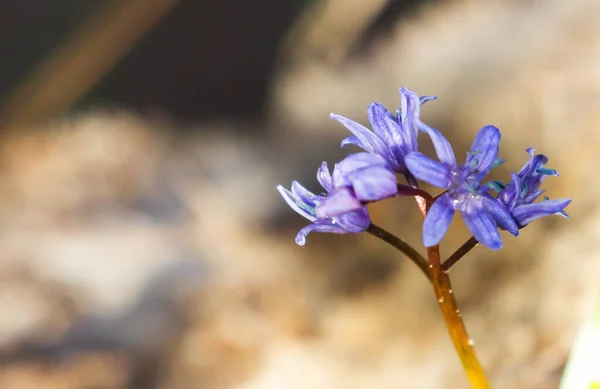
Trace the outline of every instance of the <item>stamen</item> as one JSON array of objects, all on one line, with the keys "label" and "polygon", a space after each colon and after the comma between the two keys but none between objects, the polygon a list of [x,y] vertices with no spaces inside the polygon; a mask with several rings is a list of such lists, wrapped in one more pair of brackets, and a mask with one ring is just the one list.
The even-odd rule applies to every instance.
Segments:
[{"label": "stamen", "polygon": [[297,206],[306,211],[310,214],[314,216],[316,214],[315,209],[314,207],[311,207],[307,204],[303,202],[298,201],[296,202],[295,202]]},{"label": "stamen", "polygon": [[522,183],[522,187],[521,191],[520,196],[521,199],[525,198],[528,192],[528,187],[526,183]]},{"label": "stamen", "polygon": [[476,158],[472,160],[469,164],[469,169],[471,170],[475,169],[476,166],[479,165],[479,160]]},{"label": "stamen", "polygon": [[506,186],[502,181],[497,180],[493,180],[493,181],[488,182],[485,186],[490,189],[496,192],[499,192],[507,187]]},{"label": "stamen", "polygon": [[500,157],[497,159],[491,164],[490,169],[493,168],[497,167],[504,163],[505,162],[504,158]]},{"label": "stamen", "polygon": [[544,175],[553,176],[557,176],[558,174],[558,172],[556,170],[542,167],[537,169],[536,172]]}]

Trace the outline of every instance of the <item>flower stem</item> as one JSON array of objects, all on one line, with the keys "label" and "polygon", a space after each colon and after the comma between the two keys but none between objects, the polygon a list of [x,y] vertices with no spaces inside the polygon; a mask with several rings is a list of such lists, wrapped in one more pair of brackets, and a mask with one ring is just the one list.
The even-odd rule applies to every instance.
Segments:
[{"label": "flower stem", "polygon": [[397,185],[398,189],[398,195],[403,196],[419,196],[425,199],[428,203],[432,203],[433,201],[433,197],[427,192],[417,187],[399,184]]},{"label": "flower stem", "polygon": [[371,224],[366,231],[376,237],[393,246],[407,256],[412,262],[416,264],[426,277],[431,281],[431,276],[427,262],[424,257],[420,254],[404,240],[392,234],[380,227],[372,223]]},{"label": "flower stem", "polygon": [[476,238],[472,237],[468,240],[460,247],[449,257],[445,260],[441,266],[443,272],[448,272],[452,266],[472,249],[478,245],[479,243]]},{"label": "flower stem", "polygon": [[[429,278],[437,297],[448,332],[461,361],[466,374],[471,384],[474,389],[489,389],[490,387],[482,367],[473,349],[474,343],[468,334],[455,298],[449,276],[442,268],[440,258],[439,245],[427,248],[427,256],[428,270],[430,274]],[[427,200],[424,197],[416,195],[415,198],[417,205],[424,219],[429,209]],[[466,250],[461,256],[465,254],[469,250]]]},{"label": "flower stem", "polygon": [[442,269],[440,261],[439,245],[427,248],[428,263],[431,274],[432,284],[437,297],[450,336],[461,361],[464,369],[471,384],[474,389],[489,389],[490,387],[482,367],[473,349],[474,344],[467,332],[458,307],[452,288],[449,276]]}]

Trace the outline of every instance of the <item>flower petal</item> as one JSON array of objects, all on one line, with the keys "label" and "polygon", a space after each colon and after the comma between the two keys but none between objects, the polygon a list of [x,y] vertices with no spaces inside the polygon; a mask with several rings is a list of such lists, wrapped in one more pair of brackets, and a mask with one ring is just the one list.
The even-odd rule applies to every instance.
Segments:
[{"label": "flower petal", "polygon": [[521,189],[521,181],[517,174],[511,172],[511,180],[504,190],[499,193],[497,199],[506,207],[508,211],[512,211],[520,197]]},{"label": "flower petal", "polygon": [[512,214],[521,228],[533,221],[546,216],[558,214],[564,217],[564,209],[571,203],[572,199],[556,199],[554,200],[547,200],[536,203],[522,205],[518,206],[513,210]]},{"label": "flower petal", "polygon": [[421,96],[420,99],[420,103],[421,105],[425,103],[426,102],[434,100],[438,99],[437,98],[437,96]]},{"label": "flower petal", "polygon": [[430,158],[419,152],[414,152],[407,155],[405,159],[405,163],[410,173],[418,179],[440,188],[449,188],[451,183],[451,172],[449,167]]},{"label": "flower petal", "polygon": [[522,200],[522,203],[525,204],[529,204],[533,202],[541,195],[546,191],[544,190],[538,190],[534,192],[526,195]]},{"label": "flower petal", "polygon": [[390,170],[383,167],[375,166],[363,169],[362,169],[352,174],[352,185],[356,198],[361,201],[376,201],[392,197],[396,195],[398,191],[397,179],[394,173]]},{"label": "flower petal", "polygon": [[497,159],[498,155],[499,144],[501,137],[499,129],[494,126],[489,125],[482,128],[476,135],[472,146],[466,160],[466,165],[473,170],[487,173]]},{"label": "flower petal", "polygon": [[366,151],[379,154],[387,160],[392,160],[392,156],[390,151],[386,146],[382,140],[378,138],[375,134],[362,125],[344,117],[336,114],[331,113],[330,118],[337,120],[353,133],[360,142],[360,147]]},{"label": "flower petal", "polygon": [[315,198],[315,194],[314,194],[305,188],[295,180],[292,182],[291,189],[292,193],[296,196],[298,200],[314,208],[315,204],[313,200]]},{"label": "flower petal", "polygon": [[502,247],[502,243],[496,223],[486,211],[485,209],[480,209],[473,212],[463,212],[462,214],[464,222],[475,238],[482,244],[493,250],[497,250]]},{"label": "flower petal", "polygon": [[342,140],[341,145],[342,148],[350,144],[350,145],[354,145],[362,148],[362,144],[360,140],[355,136],[350,136]]},{"label": "flower petal", "polygon": [[327,162],[323,162],[319,168],[318,172],[317,173],[317,179],[321,185],[327,192],[328,193],[333,191],[333,187],[332,178],[330,172],[328,168]]},{"label": "flower petal", "polygon": [[302,216],[311,221],[316,221],[317,219],[313,213],[309,212],[309,210],[305,208],[299,206],[301,203],[297,196],[282,186],[278,184],[277,189],[280,193],[288,205],[295,211]]},{"label": "flower petal", "polygon": [[517,236],[519,232],[518,231],[519,229],[514,219],[508,211],[507,209],[491,198],[483,196],[482,203],[485,212],[489,213],[490,216],[504,229],[508,231],[515,236]]},{"label": "flower petal", "polygon": [[530,156],[530,160],[526,162],[518,173],[519,177],[522,178],[533,175],[537,169],[544,166],[548,162],[548,158],[542,154],[535,155],[535,149],[530,147],[526,151]]},{"label": "flower petal", "polygon": [[367,229],[371,222],[369,214],[367,208],[363,206],[359,209],[355,211],[346,213],[337,217],[333,218],[333,221],[343,227],[346,231],[354,233],[358,233],[363,232]]},{"label": "flower petal", "polygon": [[451,204],[452,200],[447,192],[441,196],[433,203],[426,216],[423,226],[423,242],[426,247],[430,247],[439,243],[449,227],[456,209]]},{"label": "flower petal", "polygon": [[339,225],[334,224],[330,222],[318,222],[306,226],[299,231],[295,239],[296,243],[301,246],[304,246],[306,242],[306,237],[309,233],[314,232],[324,232],[340,234],[344,234],[348,232],[344,228]]},{"label": "flower petal", "polygon": [[427,133],[430,137],[439,160],[443,163],[452,166],[456,166],[456,159],[452,148],[449,142],[440,132],[433,128],[425,124],[419,120],[416,120],[415,122],[420,130]]},{"label": "flower petal", "polygon": [[319,203],[316,207],[316,216],[320,219],[328,218],[336,216],[359,209],[364,205],[357,199],[348,187],[341,187],[330,194]]},{"label": "flower petal", "polygon": [[403,162],[404,157],[408,152],[417,150],[412,150],[412,140],[410,135],[402,128],[391,113],[380,103],[373,103],[367,108],[368,119],[376,135],[386,144],[394,158],[391,162],[395,171],[405,170]]},{"label": "flower petal", "polygon": [[400,119],[402,128],[409,137],[411,147],[405,151],[405,156],[409,151],[418,151],[418,130],[415,124],[415,121],[419,120],[421,101],[417,94],[405,87],[401,87],[399,91],[400,92],[401,108],[401,115]]},{"label": "flower petal", "polygon": [[333,188],[338,188],[342,186],[353,186],[352,182],[356,178],[354,174],[357,171],[365,168],[379,166],[391,170],[390,164],[380,155],[373,153],[362,152],[360,153],[351,154],[335,165],[332,177]]}]

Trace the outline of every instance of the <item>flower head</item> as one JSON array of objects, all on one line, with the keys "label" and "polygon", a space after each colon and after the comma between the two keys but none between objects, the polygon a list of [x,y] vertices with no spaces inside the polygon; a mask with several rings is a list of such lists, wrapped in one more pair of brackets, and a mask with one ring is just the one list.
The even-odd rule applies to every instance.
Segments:
[{"label": "flower head", "polygon": [[395,172],[406,173],[404,158],[410,153],[418,150],[417,138],[418,134],[416,123],[419,119],[421,105],[425,102],[436,98],[432,96],[421,97],[403,86],[400,88],[401,106],[394,115],[379,103],[374,103],[368,106],[368,119],[374,131],[372,132],[362,125],[342,116],[332,113],[330,117],[337,120],[354,134],[342,141],[342,147],[349,144],[357,145],[366,151],[378,154],[387,160]]},{"label": "flower head", "polygon": [[364,232],[370,224],[369,213],[364,203],[376,201],[395,196],[398,190],[396,178],[388,162],[379,155],[370,153],[357,153],[349,156],[335,165],[332,175],[329,170],[326,162],[323,162],[317,173],[317,179],[327,193],[323,196],[314,194],[294,180],[290,191],[279,185],[277,189],[291,208],[313,223],[301,229],[296,237],[296,244],[304,245],[308,234],[314,231],[335,233],[339,234]]},{"label": "flower head", "polygon": [[557,170],[545,168],[545,164],[548,162],[548,158],[542,154],[535,154],[535,149],[529,147],[527,151],[530,155],[530,159],[522,168],[518,173],[511,173],[511,180],[507,186],[498,193],[497,201],[504,206],[515,220],[519,228],[523,228],[530,222],[545,216],[554,215],[560,215],[564,217],[568,217],[564,210],[570,203],[572,199],[563,199],[549,200],[546,198],[540,202],[534,203],[545,191],[539,189],[542,183],[547,176],[559,176]]},{"label": "flower head", "polygon": [[497,225],[499,225],[513,234],[518,236],[518,227],[508,211],[488,194],[489,187],[480,183],[493,167],[497,166],[504,161],[498,157],[498,150],[501,133],[495,126],[485,126],[479,131],[467,156],[465,164],[458,164],[451,145],[440,132],[418,121],[419,129],[428,133],[431,138],[440,162],[433,160],[419,152],[410,153],[405,160],[408,170],[417,178],[440,188],[447,189],[432,205],[428,212],[423,225],[423,243],[428,247],[438,244],[446,232],[457,209],[461,212],[466,225],[477,240],[484,245],[495,250],[503,247]]}]

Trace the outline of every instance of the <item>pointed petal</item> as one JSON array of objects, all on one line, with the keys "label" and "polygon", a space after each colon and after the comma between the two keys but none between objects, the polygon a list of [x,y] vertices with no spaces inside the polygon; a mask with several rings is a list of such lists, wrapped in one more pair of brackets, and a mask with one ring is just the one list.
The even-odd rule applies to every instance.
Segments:
[{"label": "pointed petal", "polygon": [[311,221],[316,221],[317,219],[314,214],[310,213],[307,209],[299,207],[300,202],[297,196],[282,186],[278,184],[277,189],[280,193],[288,205],[295,211],[302,216]]},{"label": "pointed petal", "polygon": [[419,120],[421,102],[418,95],[405,87],[400,88],[401,112],[401,126],[410,138],[409,138],[411,146],[409,151],[418,151],[418,146],[417,140],[418,138],[418,130],[414,121]]},{"label": "pointed petal", "polygon": [[418,179],[440,188],[449,188],[451,183],[451,172],[448,166],[433,160],[419,152],[413,152],[406,156],[405,163],[409,171]]},{"label": "pointed petal", "polygon": [[491,198],[483,197],[482,203],[484,211],[488,212],[489,214],[496,222],[499,225],[504,229],[508,231],[515,236],[517,236],[519,232],[518,231],[519,229],[516,222],[507,209]]},{"label": "pointed petal", "polygon": [[314,194],[305,188],[295,180],[292,183],[291,190],[298,200],[312,207],[314,207],[315,204],[313,200],[315,198],[315,194]]},{"label": "pointed petal", "polygon": [[466,160],[466,166],[468,166],[472,169],[487,173],[497,159],[500,139],[501,135],[499,129],[490,125],[482,128],[476,135],[472,146]]},{"label": "pointed petal", "polygon": [[452,166],[456,166],[456,159],[452,148],[450,144],[446,138],[438,131],[431,127],[418,120],[416,122],[418,128],[422,131],[427,133],[430,137],[439,160],[443,163]]},{"label": "pointed petal", "polygon": [[295,241],[299,246],[304,246],[306,242],[306,237],[309,233],[314,232],[327,232],[329,233],[344,234],[348,232],[342,227],[334,224],[330,222],[317,222],[309,225],[301,229],[296,236]]},{"label": "pointed petal", "polygon": [[530,160],[526,162],[518,173],[519,177],[523,178],[527,176],[531,176],[537,169],[544,166],[548,162],[548,158],[542,154],[535,155],[535,148],[529,148],[525,150],[530,154]]},{"label": "pointed petal", "polygon": [[512,214],[520,226],[523,227],[533,221],[546,216],[557,214],[564,216],[564,209],[571,203],[572,199],[556,199],[554,200],[548,200],[535,203],[518,206],[513,210]]},{"label": "pointed petal", "polygon": [[328,193],[333,191],[332,177],[328,168],[327,162],[323,162],[320,167],[317,173],[317,179],[321,185],[326,191]]},{"label": "pointed petal", "polygon": [[545,192],[545,190],[539,190],[527,195],[526,197],[522,199],[522,203],[525,204],[529,204],[536,200],[537,198]]},{"label": "pointed petal", "polygon": [[362,148],[362,144],[360,140],[355,136],[350,136],[342,140],[341,145],[342,148],[350,144],[350,145],[354,145]]},{"label": "pointed petal", "polygon": [[398,140],[397,135],[400,131],[400,127],[395,118],[388,109],[380,103],[373,103],[368,106],[367,113],[368,119],[376,135],[388,145],[394,144]]},{"label": "pointed petal", "polygon": [[507,210],[510,211],[515,207],[517,201],[520,197],[521,187],[521,183],[520,179],[517,174],[511,172],[511,180],[504,190],[499,193],[497,198],[502,204],[506,206]]},{"label": "pointed petal", "polygon": [[333,218],[334,222],[338,224],[343,227],[346,231],[354,233],[358,233],[363,232],[367,229],[370,224],[370,217],[367,208],[363,206],[359,209],[355,211],[346,213],[337,217]]},{"label": "pointed petal", "polygon": [[396,195],[398,191],[397,179],[394,173],[390,170],[383,167],[374,166],[360,170],[352,174],[352,185],[356,198],[361,201],[376,201],[392,197]]},{"label": "pointed petal", "polygon": [[464,212],[462,214],[464,222],[475,238],[482,244],[493,250],[499,250],[502,246],[502,242],[496,224],[490,215],[486,213],[484,209],[481,209],[470,213]]},{"label": "pointed petal", "polygon": [[421,96],[420,99],[420,104],[422,105],[426,102],[434,100],[438,99],[437,98],[437,96]]},{"label": "pointed petal", "polygon": [[428,212],[423,225],[423,242],[426,247],[430,247],[439,243],[449,227],[453,217],[455,210],[452,205],[452,200],[447,192],[439,197],[432,205]]},{"label": "pointed petal", "polygon": [[395,171],[404,170],[403,160],[405,155],[412,150],[412,142],[411,135],[406,132],[398,123],[393,115],[381,104],[377,103],[373,103],[368,108],[368,118],[375,133],[387,146],[394,158],[391,162]]},{"label": "pointed petal", "polygon": [[337,120],[353,133],[360,142],[360,146],[366,151],[379,154],[387,160],[391,160],[392,156],[389,150],[381,139],[380,139],[372,132],[362,125],[342,116],[333,113],[329,115],[333,119]]},{"label": "pointed petal", "polygon": [[345,187],[342,187],[333,192],[319,203],[316,208],[316,216],[320,219],[328,218],[336,216],[359,209],[364,205],[356,198],[349,188]]}]

